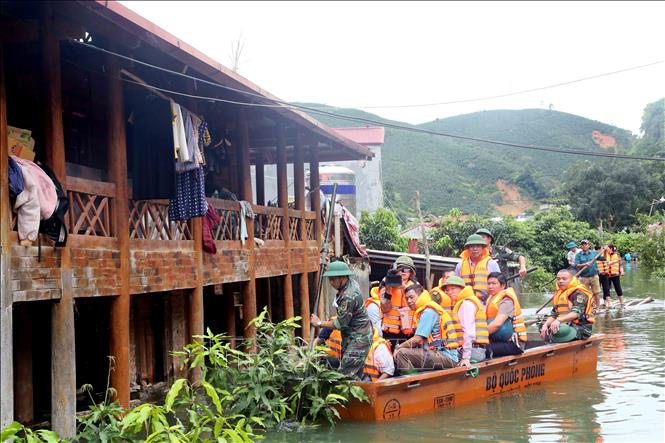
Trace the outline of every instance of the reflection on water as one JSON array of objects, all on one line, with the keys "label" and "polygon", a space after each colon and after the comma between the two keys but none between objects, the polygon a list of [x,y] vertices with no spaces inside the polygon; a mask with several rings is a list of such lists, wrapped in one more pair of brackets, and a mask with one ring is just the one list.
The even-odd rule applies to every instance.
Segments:
[{"label": "reflection on water", "polygon": [[[660,442],[665,441],[665,363],[665,281],[649,282],[646,275],[633,267],[621,281],[627,300],[649,296],[657,300],[651,304],[601,313],[594,331],[603,333],[607,336],[600,347],[597,373],[549,383],[522,391],[512,392],[439,412],[377,424],[357,423],[341,423],[333,428],[326,427],[299,433],[270,433],[265,441],[292,442],[308,441],[327,442],[427,442],[471,440],[479,441],[550,441],[613,442],[617,441]],[[525,315],[530,316],[546,299],[542,294],[524,297]]]}]

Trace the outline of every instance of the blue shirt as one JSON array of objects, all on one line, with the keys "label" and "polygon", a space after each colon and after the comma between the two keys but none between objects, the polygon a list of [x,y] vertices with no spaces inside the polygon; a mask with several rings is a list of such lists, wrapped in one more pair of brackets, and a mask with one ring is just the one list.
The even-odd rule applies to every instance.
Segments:
[{"label": "blue shirt", "polygon": [[[425,309],[421,314],[415,334],[426,339],[431,335],[440,335],[440,329],[439,325],[440,321],[440,315],[432,309]],[[437,351],[449,358],[454,362],[458,362],[458,354],[457,350],[451,350],[446,348],[442,348]]]},{"label": "blue shirt", "polygon": [[[590,249],[586,253],[581,249],[575,256],[575,264],[580,264],[587,263],[591,261],[599,254],[595,251]],[[581,277],[592,277],[598,274],[598,269],[595,261],[589,266],[585,268],[580,274]],[[599,257],[597,260],[604,261],[604,257]],[[576,268],[579,270],[580,268]]]}]

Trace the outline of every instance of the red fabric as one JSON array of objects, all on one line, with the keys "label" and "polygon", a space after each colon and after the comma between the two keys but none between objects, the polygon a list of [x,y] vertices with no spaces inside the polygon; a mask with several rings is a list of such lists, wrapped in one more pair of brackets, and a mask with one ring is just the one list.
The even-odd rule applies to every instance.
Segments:
[{"label": "red fabric", "polygon": [[208,208],[206,213],[202,219],[202,236],[203,250],[208,253],[212,254],[216,254],[217,250],[216,248],[216,244],[213,237],[212,230],[221,220],[219,216],[216,212],[212,207],[212,205],[208,204]]},{"label": "red fabric", "polygon": [[357,219],[342,205],[342,217],[344,221],[353,244],[361,257],[368,257],[368,254],[361,244],[359,237],[359,225]]}]

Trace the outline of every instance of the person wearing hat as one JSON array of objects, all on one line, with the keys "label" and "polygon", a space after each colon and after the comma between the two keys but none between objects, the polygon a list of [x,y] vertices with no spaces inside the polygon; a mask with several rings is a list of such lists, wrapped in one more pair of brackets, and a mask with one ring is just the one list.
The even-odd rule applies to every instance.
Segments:
[{"label": "person wearing hat", "polygon": [[[383,337],[389,340],[393,349],[400,343],[408,339],[412,336],[412,320],[414,312],[409,306],[404,296],[405,292],[404,274],[410,275],[410,271],[399,270],[395,269],[390,269],[382,281],[385,285],[386,289],[381,299],[382,321],[382,325]],[[415,284],[412,280],[407,278],[408,287]]]},{"label": "person wearing hat", "polygon": [[382,305],[386,302],[382,301],[386,292],[385,281],[376,282],[376,286],[370,288],[370,296],[365,300],[364,304],[369,318],[379,337],[383,338],[382,321],[383,316],[382,311]]},{"label": "person wearing hat", "polygon": [[487,276],[492,272],[500,272],[500,268],[496,260],[492,259],[484,239],[478,234],[473,234],[468,237],[464,246],[465,248],[461,255],[462,261],[456,265],[455,271],[455,275],[463,278],[466,285],[471,286],[481,300],[484,301],[488,295]]},{"label": "person wearing hat", "polygon": [[605,258],[597,252],[590,249],[590,244],[588,240],[585,239],[580,242],[582,249],[575,257],[575,266],[578,271],[581,270],[579,277],[579,281],[587,287],[593,294],[594,303],[596,308],[600,308],[600,298],[601,290],[599,278],[599,273],[596,261],[605,261]]},{"label": "person wearing hat", "polygon": [[485,360],[486,356],[486,348],[489,342],[486,314],[484,306],[474,292],[471,286],[466,285],[463,279],[458,276],[451,276],[444,283],[443,287],[447,295],[451,298],[453,305],[452,316],[460,325],[463,339],[461,351],[461,358],[459,362],[459,366],[470,366],[470,364]]},{"label": "person wearing hat", "polygon": [[557,289],[553,298],[553,309],[540,330],[540,334],[543,339],[558,343],[566,342],[578,339],[586,339],[591,335],[593,325],[595,321],[592,294],[585,286],[581,284],[569,269],[562,269],[556,275]]},{"label": "person wearing hat", "polygon": [[337,316],[333,319],[323,321],[315,314],[311,313],[311,323],[320,328],[326,328],[339,330],[342,337],[342,357],[340,363],[339,371],[350,377],[360,379],[372,341],[372,331],[361,291],[357,283],[349,277],[353,274],[346,263],[342,261],[331,262],[325,274],[331,286],[337,290],[335,303]]},{"label": "person wearing hat", "polygon": [[514,262],[518,262],[520,267],[519,272],[520,278],[524,278],[527,274],[526,259],[523,255],[518,254],[505,246],[493,245],[494,239],[492,232],[485,228],[480,228],[475,233],[479,235],[484,239],[491,256],[494,259],[498,262],[502,272],[506,271],[508,261]]},{"label": "person wearing hat", "polygon": [[458,332],[459,328],[454,318],[440,306],[437,300],[433,300],[425,289],[421,285],[416,283],[408,287],[406,291],[407,300],[411,308],[415,310],[414,322],[416,330],[414,335],[395,349],[394,357],[397,368],[401,370],[403,374],[418,370],[435,370],[456,367],[458,360],[458,349],[461,344],[461,337]]},{"label": "person wearing hat", "polygon": [[575,262],[575,257],[580,250],[577,246],[577,242],[571,241],[570,242],[566,244],[566,248],[569,250],[567,256],[567,260],[569,268],[574,270],[576,269]]},{"label": "person wearing hat", "polygon": [[453,304],[451,299],[445,292],[443,288],[444,283],[447,278],[455,275],[454,270],[450,270],[444,272],[443,276],[439,279],[437,287],[433,288],[430,292],[431,296],[438,295],[439,299],[440,299],[439,303],[444,310],[448,311],[452,311]]}]

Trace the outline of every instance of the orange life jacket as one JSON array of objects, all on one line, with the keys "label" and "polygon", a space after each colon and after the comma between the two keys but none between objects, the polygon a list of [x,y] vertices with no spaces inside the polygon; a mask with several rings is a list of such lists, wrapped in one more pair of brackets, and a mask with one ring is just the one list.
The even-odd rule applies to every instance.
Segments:
[{"label": "orange life jacket", "polygon": [[461,276],[464,280],[466,285],[473,287],[473,290],[479,294],[482,298],[486,298],[488,294],[488,285],[487,278],[489,274],[488,263],[491,258],[490,254],[487,248],[483,248],[482,258],[472,267],[469,250],[464,250],[460,256],[463,259],[461,269]]},{"label": "orange life jacket", "polygon": [[342,335],[340,330],[334,329],[329,337],[325,342],[327,348],[326,352],[331,356],[340,359],[342,358]]},{"label": "orange life jacket", "polygon": [[453,312],[456,318],[459,318],[458,315],[459,310],[463,301],[468,300],[472,302],[476,307],[475,320],[475,328],[476,330],[474,344],[483,345],[489,344],[489,335],[487,325],[487,319],[485,310],[482,304],[470,286],[465,286],[465,288],[458,294],[456,303],[453,308]]},{"label": "orange life jacket", "polygon": [[406,285],[399,288],[386,288],[386,291],[391,294],[391,299],[392,309],[383,313],[382,328],[384,332],[395,334],[402,332],[406,335],[412,335],[413,331],[412,327],[402,328],[400,312],[398,308],[403,307],[407,307],[407,314],[410,320],[409,323],[411,325],[414,311],[408,308],[405,295],[405,288],[416,282],[409,280]]},{"label": "orange life jacket", "polygon": [[[620,274],[620,258],[618,254],[614,253],[603,253],[602,255],[607,261],[595,261],[598,265],[599,273],[605,275],[612,277],[616,276]],[[610,262],[616,262],[611,264]]]},{"label": "orange life jacket", "polygon": [[521,312],[521,307],[518,299],[513,289],[511,288],[507,288],[489,299],[486,308],[487,322],[488,324],[498,316],[500,302],[505,298],[509,298],[513,301],[515,308],[514,316],[512,319],[513,331],[517,333],[520,341],[527,342],[527,333],[524,319]]},{"label": "orange life jacket", "polygon": [[427,309],[433,309],[439,316],[439,332],[435,335],[430,334],[427,339],[428,345],[432,346],[435,342],[439,341],[448,349],[456,349],[462,346],[462,342],[463,338],[461,328],[454,315],[450,312],[445,310],[437,303],[430,300],[416,310],[414,317],[414,328],[417,328],[419,320],[423,312]]},{"label": "orange life jacket", "polygon": [[432,294],[437,293],[439,294],[441,302],[439,303],[443,309],[449,312],[452,311],[452,304],[453,306],[452,300],[445,292],[441,286],[437,286],[439,287],[434,288],[430,291]]},{"label": "orange life jacket", "polygon": [[[576,291],[583,292],[587,297],[587,304],[583,316],[588,323],[595,323],[595,317],[593,311],[593,293],[590,291],[574,277],[566,290],[557,289],[553,298],[554,310],[560,317],[572,311],[573,304],[569,297]],[[580,318],[574,319],[573,323],[578,324],[580,323]]]},{"label": "orange life jacket", "polygon": [[373,341],[366,359],[364,368],[363,373],[369,376],[372,382],[376,381],[381,375],[374,359],[374,355],[377,348],[382,345],[387,347],[388,351],[392,357],[390,342],[380,337],[375,329],[373,329]]}]

